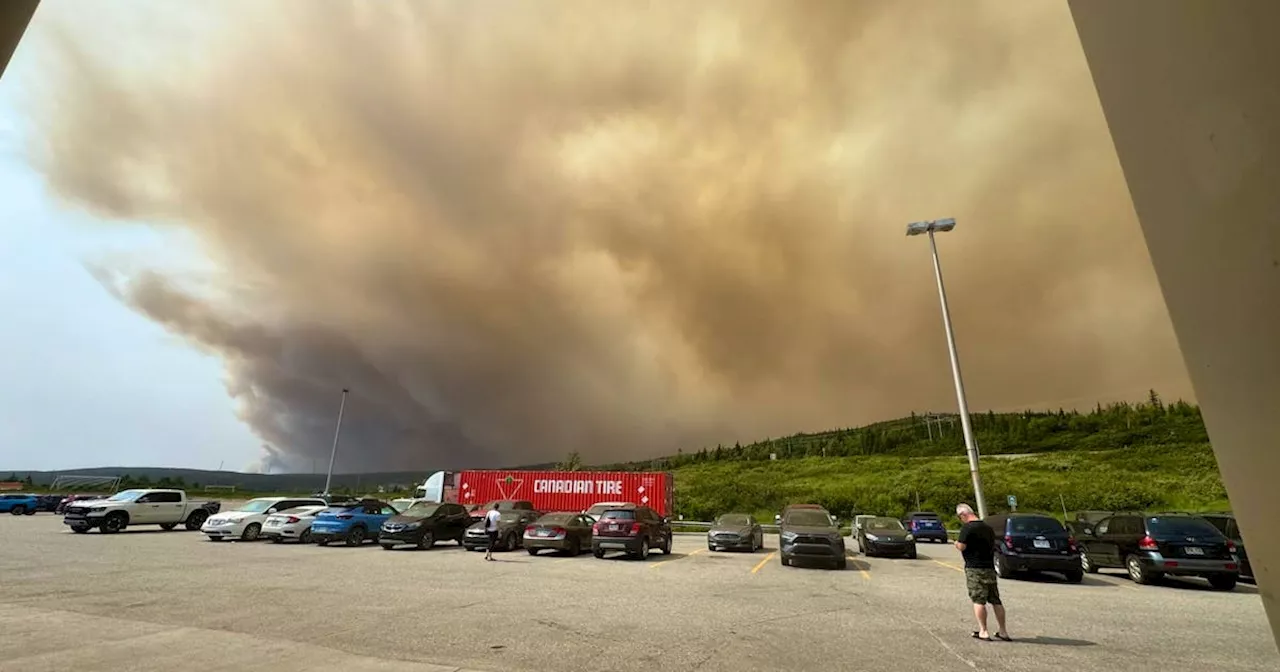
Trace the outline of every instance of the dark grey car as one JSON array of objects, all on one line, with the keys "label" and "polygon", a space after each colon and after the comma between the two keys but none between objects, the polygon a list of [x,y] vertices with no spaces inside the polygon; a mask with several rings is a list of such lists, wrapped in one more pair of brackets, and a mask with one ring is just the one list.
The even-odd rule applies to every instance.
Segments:
[{"label": "dark grey car", "polygon": [[847,567],[844,540],[834,522],[832,517],[825,509],[815,508],[790,508],[783,514],[780,529],[780,563],[785,566],[790,566],[796,561],[810,560],[828,563],[836,569],[842,570]]},{"label": "dark grey car", "polygon": [[763,547],[763,531],[761,525],[750,514],[723,514],[715,520],[707,535],[708,550],[712,551],[729,550],[739,550],[754,552]]},{"label": "dark grey car", "polygon": [[915,538],[903,525],[900,520],[890,517],[871,517],[860,520],[855,531],[859,551],[866,556],[887,555],[900,556],[910,559],[917,558],[917,552]]}]

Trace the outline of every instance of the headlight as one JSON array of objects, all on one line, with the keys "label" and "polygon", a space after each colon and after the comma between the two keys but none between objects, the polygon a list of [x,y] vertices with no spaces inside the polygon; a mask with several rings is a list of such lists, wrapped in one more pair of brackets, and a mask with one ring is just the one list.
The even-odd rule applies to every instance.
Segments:
[{"label": "headlight", "polygon": [[92,512],[104,512],[106,509],[106,507],[94,507],[89,510]]},{"label": "headlight", "polygon": [[914,537],[912,534],[908,534],[905,536],[905,540],[909,542],[914,541]]},{"label": "headlight", "polygon": [[796,533],[787,531],[781,533],[780,537],[783,542],[794,542],[798,535]]},{"label": "headlight", "polygon": [[421,522],[413,522],[405,525],[404,529],[409,530],[416,529],[421,527]]},{"label": "headlight", "polygon": [[878,537],[876,535],[870,534],[866,534],[865,537],[868,541],[878,541]]}]

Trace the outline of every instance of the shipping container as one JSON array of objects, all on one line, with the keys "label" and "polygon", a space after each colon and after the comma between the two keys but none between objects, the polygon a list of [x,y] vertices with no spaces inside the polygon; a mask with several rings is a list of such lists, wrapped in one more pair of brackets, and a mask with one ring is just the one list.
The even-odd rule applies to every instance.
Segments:
[{"label": "shipping container", "polygon": [[543,512],[584,511],[599,502],[628,502],[652,508],[661,515],[668,516],[673,512],[673,475],[665,472],[589,472],[494,470],[466,470],[452,474],[452,486],[444,497],[468,507],[477,506],[496,500],[530,500],[536,509]]}]

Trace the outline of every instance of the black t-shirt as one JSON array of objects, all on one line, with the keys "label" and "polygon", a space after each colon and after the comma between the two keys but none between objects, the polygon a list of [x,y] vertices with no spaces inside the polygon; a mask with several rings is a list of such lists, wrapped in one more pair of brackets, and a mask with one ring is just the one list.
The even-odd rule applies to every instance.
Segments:
[{"label": "black t-shirt", "polygon": [[975,520],[963,525],[958,536],[958,542],[965,544],[965,548],[962,553],[966,568],[981,569],[994,569],[993,557],[995,538],[994,530],[982,520]]}]

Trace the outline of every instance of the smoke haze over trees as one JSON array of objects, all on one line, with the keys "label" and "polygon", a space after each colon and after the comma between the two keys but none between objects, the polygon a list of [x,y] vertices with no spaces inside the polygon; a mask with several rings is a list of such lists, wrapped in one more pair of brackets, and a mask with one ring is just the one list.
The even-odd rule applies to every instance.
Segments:
[{"label": "smoke haze over trees", "polygon": [[923,408],[955,408],[927,244],[902,236],[908,220],[955,216],[961,225],[939,239],[973,409],[1071,406],[1142,394],[1149,386],[1189,398],[1185,373],[1067,9],[1059,3],[898,3],[738,0],[691,3],[338,2],[226,0],[204,4],[132,1],[43,3],[21,48],[35,51],[31,158],[60,199],[103,217],[105,226],[154,226],[197,244],[204,258],[95,260],[101,281],[134,309],[222,359],[243,417],[265,442],[263,466],[303,469],[328,455],[341,388],[349,387],[339,471],[552,462],[575,450],[586,464],[631,460],[819,427],[857,425]]}]

